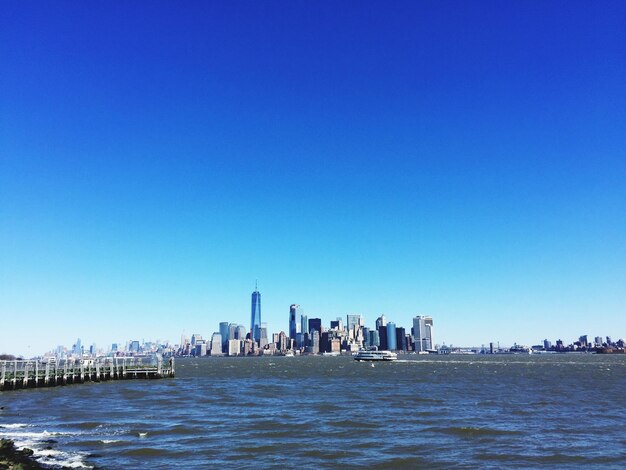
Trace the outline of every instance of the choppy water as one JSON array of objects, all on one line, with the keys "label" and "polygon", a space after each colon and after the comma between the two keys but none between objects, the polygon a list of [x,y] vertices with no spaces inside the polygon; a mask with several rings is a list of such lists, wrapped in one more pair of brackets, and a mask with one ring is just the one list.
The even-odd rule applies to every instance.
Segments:
[{"label": "choppy water", "polygon": [[73,467],[92,466],[103,468],[170,468],[176,465],[194,468],[208,464],[250,467],[324,468],[353,466],[422,468],[520,468],[589,466],[622,468],[626,461],[626,356],[579,355],[572,354],[535,356],[406,356],[408,360],[382,364],[358,363],[349,357],[309,357],[213,358],[177,360],[177,378],[147,381],[132,380],[0,393],[0,435],[37,449],[36,455],[44,461]]}]

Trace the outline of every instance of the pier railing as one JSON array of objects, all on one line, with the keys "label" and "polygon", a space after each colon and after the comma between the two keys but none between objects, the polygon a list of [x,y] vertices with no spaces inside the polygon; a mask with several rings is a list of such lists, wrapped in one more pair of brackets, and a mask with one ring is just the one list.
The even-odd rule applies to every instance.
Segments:
[{"label": "pier railing", "polygon": [[84,359],[52,360],[22,360],[0,361],[0,391],[27,388],[55,386],[76,383],[131,379],[154,379],[174,376],[174,358],[165,360],[159,355],[144,357],[108,357]]}]

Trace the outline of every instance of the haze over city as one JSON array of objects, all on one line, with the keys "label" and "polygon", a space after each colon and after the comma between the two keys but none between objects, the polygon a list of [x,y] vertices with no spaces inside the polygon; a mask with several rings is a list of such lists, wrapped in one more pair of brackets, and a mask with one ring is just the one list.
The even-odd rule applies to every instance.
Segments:
[{"label": "haze over city", "polygon": [[360,313],[370,325],[381,315],[407,327],[417,314],[435,318],[437,342],[461,345],[536,343],[546,338],[570,340],[584,334],[626,337],[626,125],[624,4],[533,2],[499,8],[500,2],[396,2],[388,9],[375,2],[198,2],[181,7],[165,2],[119,4],[6,2],[0,12],[0,352],[32,356],[78,339],[103,346],[131,339],[179,339],[182,331],[210,335],[221,321],[249,324],[250,298],[256,279],[263,296],[263,319],[271,332],[287,331],[290,304],[298,303],[309,318],[334,319]]}]

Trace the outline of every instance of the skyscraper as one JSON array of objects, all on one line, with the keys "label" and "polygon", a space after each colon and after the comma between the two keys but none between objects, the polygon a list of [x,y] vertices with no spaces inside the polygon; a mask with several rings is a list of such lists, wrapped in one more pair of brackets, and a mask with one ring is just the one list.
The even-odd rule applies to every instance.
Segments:
[{"label": "skyscraper", "polygon": [[295,340],[297,332],[297,326],[296,319],[299,315],[299,305],[293,304],[290,306],[289,321],[289,337]]},{"label": "skyscraper", "polygon": [[310,318],[312,319],[308,319],[308,330],[310,335],[314,332],[312,331],[318,331],[318,334],[321,334],[322,330],[321,325],[322,324],[321,319],[317,318]]},{"label": "skyscraper", "polygon": [[418,352],[423,352],[434,348],[432,336],[433,319],[429,316],[419,316],[419,315],[413,318],[413,328],[415,351]]},{"label": "skyscraper", "polygon": [[301,332],[303,335],[309,333],[308,324],[308,318],[306,315],[302,314],[301,317]]},{"label": "skyscraper", "polygon": [[256,284],[255,285],[255,290],[252,294],[251,301],[251,329],[250,327],[251,336],[255,341],[259,342],[260,338],[261,318],[261,295]]},{"label": "skyscraper", "polygon": [[230,330],[229,327],[229,323],[227,322],[220,322],[219,325],[219,331],[221,335],[222,343],[222,352],[226,352],[227,348],[228,340],[232,339],[229,335]]},{"label": "skyscraper", "polygon": [[397,350],[396,333],[396,326],[394,322],[389,322],[386,324],[387,342],[387,349],[391,351]]}]

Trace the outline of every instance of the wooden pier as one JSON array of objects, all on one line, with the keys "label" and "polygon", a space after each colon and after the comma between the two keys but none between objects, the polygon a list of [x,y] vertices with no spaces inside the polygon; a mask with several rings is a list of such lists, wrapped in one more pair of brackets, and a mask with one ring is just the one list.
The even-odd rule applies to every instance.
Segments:
[{"label": "wooden pier", "polygon": [[58,361],[52,360],[22,360],[0,361],[0,391],[53,386],[90,382],[98,382],[112,380],[141,379],[154,379],[170,377],[174,377],[174,359],[170,358],[166,361],[159,355],[147,357],[107,357],[75,360],[71,359]]}]

